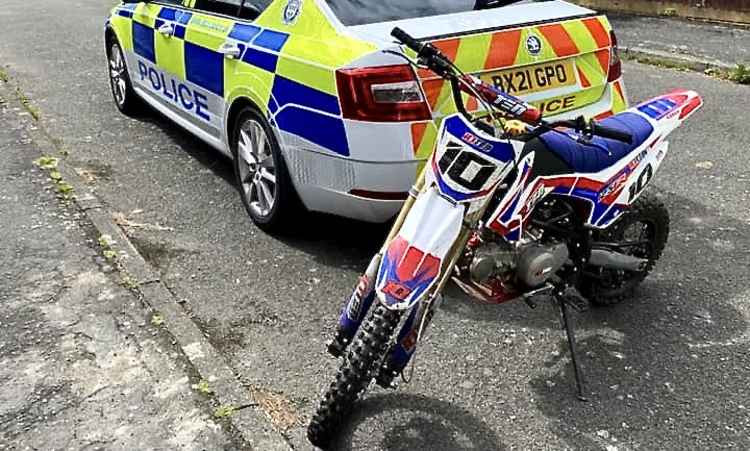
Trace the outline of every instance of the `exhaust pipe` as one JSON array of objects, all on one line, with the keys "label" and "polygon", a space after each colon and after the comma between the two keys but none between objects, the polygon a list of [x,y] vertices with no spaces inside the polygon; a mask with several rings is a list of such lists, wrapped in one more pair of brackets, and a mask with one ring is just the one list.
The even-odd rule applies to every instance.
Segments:
[{"label": "exhaust pipe", "polygon": [[615,269],[636,272],[641,272],[646,270],[649,260],[639,258],[616,252],[600,249],[593,249],[588,264],[601,267],[608,269]]}]

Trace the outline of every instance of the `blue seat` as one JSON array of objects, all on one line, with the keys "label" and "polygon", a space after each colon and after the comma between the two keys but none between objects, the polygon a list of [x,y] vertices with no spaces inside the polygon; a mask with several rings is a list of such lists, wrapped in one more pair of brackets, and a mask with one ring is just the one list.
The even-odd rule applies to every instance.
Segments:
[{"label": "blue seat", "polygon": [[[643,117],[637,114],[629,112],[624,112],[601,121],[601,125],[627,132],[631,134],[633,138],[632,145],[623,142],[594,136],[592,142],[597,146],[584,144],[575,141],[577,134],[572,131],[566,132],[572,139],[560,133],[550,132],[544,134],[540,138],[548,148],[563,160],[577,173],[596,173],[611,167],[635,149],[640,146],[650,137],[654,130],[653,126]],[[608,153],[596,146],[602,147],[609,150]]]}]

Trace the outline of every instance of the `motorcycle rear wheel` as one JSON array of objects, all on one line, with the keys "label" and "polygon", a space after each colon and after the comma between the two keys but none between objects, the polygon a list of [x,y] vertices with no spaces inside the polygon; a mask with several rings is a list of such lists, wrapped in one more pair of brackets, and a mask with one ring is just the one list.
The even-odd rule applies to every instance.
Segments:
[{"label": "motorcycle rear wheel", "polygon": [[[640,272],[635,272],[588,267],[581,278],[578,289],[592,304],[600,306],[609,306],[621,303],[641,284],[653,269],[664,250],[668,240],[670,225],[669,211],[660,199],[652,194],[644,193],[611,229],[595,233],[594,241],[624,244],[631,242],[644,242],[642,246],[629,247],[626,254],[649,260],[646,269]],[[638,237],[634,239],[633,232],[637,233]]]},{"label": "motorcycle rear wheel", "polygon": [[392,311],[378,304],[367,322],[363,325],[355,339],[334,380],[325,394],[308,428],[308,439],[314,445],[321,448],[328,446],[335,435],[342,421],[351,411],[355,402],[367,389],[384,357],[401,317],[401,312]]}]

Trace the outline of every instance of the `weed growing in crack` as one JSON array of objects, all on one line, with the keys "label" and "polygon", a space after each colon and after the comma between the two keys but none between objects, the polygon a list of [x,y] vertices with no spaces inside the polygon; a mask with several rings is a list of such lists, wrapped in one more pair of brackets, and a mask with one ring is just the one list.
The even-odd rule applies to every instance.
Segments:
[{"label": "weed growing in crack", "polygon": [[226,418],[232,415],[237,410],[236,407],[229,405],[222,405],[215,409],[214,414],[213,414],[215,418]]},{"label": "weed growing in crack", "polygon": [[32,117],[35,121],[39,121],[41,118],[41,111],[34,105],[29,97],[23,92],[18,88],[16,88],[16,93],[17,97],[23,106]]},{"label": "weed growing in crack", "polygon": [[59,162],[58,158],[47,155],[43,155],[32,162],[38,167],[43,170],[47,171],[49,178],[53,183],[60,198],[67,201],[71,198],[74,190],[73,186],[66,182],[63,177],[58,168]]},{"label": "weed growing in crack", "polygon": [[201,380],[198,384],[193,384],[192,388],[200,393],[205,395],[209,395],[213,394],[213,389],[210,388],[209,382],[205,380]]},{"label": "weed growing in crack", "polygon": [[32,162],[37,166],[42,169],[50,171],[51,170],[56,170],[59,162],[58,158],[46,155],[43,155]]},{"label": "weed growing in crack", "polygon": [[157,313],[153,315],[151,319],[151,323],[152,325],[157,327],[163,325],[165,321],[162,315]]},{"label": "weed growing in crack", "polygon": [[737,83],[746,85],[750,84],[750,68],[746,65],[742,64],[738,64],[729,74],[729,79]]},{"label": "weed growing in crack", "polygon": [[98,243],[102,251],[103,256],[110,262],[116,262],[118,254],[112,247],[115,243],[109,235],[101,235],[98,239]]},{"label": "weed growing in crack", "polygon": [[128,275],[123,275],[121,278],[121,285],[127,289],[133,291],[131,290],[136,290],[140,285],[140,284],[137,280],[132,277]]}]

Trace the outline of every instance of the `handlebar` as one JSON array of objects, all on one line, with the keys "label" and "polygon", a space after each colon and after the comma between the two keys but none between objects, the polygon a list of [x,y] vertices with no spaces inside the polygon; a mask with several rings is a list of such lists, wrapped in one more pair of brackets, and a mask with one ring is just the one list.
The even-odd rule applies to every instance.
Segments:
[{"label": "handlebar", "polygon": [[430,44],[425,43],[421,43],[407,33],[399,27],[395,27],[392,31],[391,35],[399,41],[417,53],[420,57],[425,55],[421,54],[425,48]]},{"label": "handlebar", "polygon": [[451,81],[457,106],[461,112],[468,116],[464,109],[459,90],[475,96],[479,94],[483,99],[494,107],[506,114],[533,125],[539,125],[542,133],[558,126],[569,127],[585,133],[632,144],[634,138],[628,133],[602,125],[594,121],[587,122],[583,117],[573,121],[562,121],[549,124],[542,120],[542,113],[535,107],[517,98],[483,82],[475,77],[469,76],[458,76],[460,73],[446,56],[438,49],[428,42],[421,42],[410,35],[399,27],[395,27],[390,34],[407,47],[416,52],[419,60],[435,73]]},{"label": "handlebar", "polygon": [[400,28],[397,27],[392,30],[391,35],[410,49],[417,53],[418,59],[426,65],[431,70],[442,77],[450,79],[455,77],[450,60],[443,55],[441,51],[428,42],[421,42],[417,40]]}]

